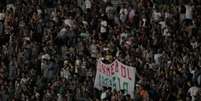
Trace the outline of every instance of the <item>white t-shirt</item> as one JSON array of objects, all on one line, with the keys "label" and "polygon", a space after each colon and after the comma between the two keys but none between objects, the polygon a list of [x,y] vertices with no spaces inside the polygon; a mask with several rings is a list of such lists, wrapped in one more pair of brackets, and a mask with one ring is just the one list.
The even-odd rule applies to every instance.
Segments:
[{"label": "white t-shirt", "polygon": [[106,26],[107,28],[107,21],[106,20],[102,20],[101,22],[101,26],[100,31],[101,33],[105,33],[107,31]]},{"label": "white t-shirt", "polygon": [[62,68],[61,73],[61,77],[66,78],[64,79],[68,79],[70,74],[68,70],[64,68]]},{"label": "white t-shirt", "polygon": [[86,9],[91,9],[91,1],[89,0],[85,0],[85,3]]},{"label": "white t-shirt", "polygon": [[70,28],[73,27],[73,21],[70,19],[65,19],[64,22],[64,24],[70,27]]},{"label": "white t-shirt", "polygon": [[96,57],[97,52],[97,48],[95,44],[92,44],[90,47],[91,55],[92,57]]},{"label": "white t-shirt", "polygon": [[43,56],[42,54],[42,59],[46,59],[49,60],[50,59],[50,55],[48,54],[44,54]]},{"label": "white t-shirt", "polygon": [[167,26],[166,25],[165,21],[160,21],[159,24],[161,25],[161,29],[163,29]]},{"label": "white t-shirt", "polygon": [[120,10],[120,14],[128,15],[128,10],[125,8],[121,8]]},{"label": "white t-shirt", "polygon": [[107,3],[108,0],[102,0],[106,3]]},{"label": "white t-shirt", "polygon": [[145,27],[146,25],[146,20],[147,22],[146,18],[144,18],[142,19],[143,23],[142,26]]},{"label": "white t-shirt", "polygon": [[0,13],[0,20],[3,20],[5,17],[5,13]]},{"label": "white t-shirt", "polygon": [[186,11],[185,18],[190,19],[192,19],[192,6],[188,5],[185,5]]},{"label": "white t-shirt", "polygon": [[159,58],[163,55],[159,54],[155,54],[154,57],[155,63],[157,64],[161,63],[159,61]]},{"label": "white t-shirt", "polygon": [[153,20],[156,21],[158,21],[161,16],[161,13],[156,11],[157,10],[154,10],[152,16],[153,16]]},{"label": "white t-shirt", "polygon": [[58,18],[57,20],[57,15],[55,11],[52,11],[51,13],[51,17],[53,21],[57,22]]},{"label": "white t-shirt", "polygon": [[101,100],[105,99],[107,95],[106,96],[106,92],[103,92],[101,95]]},{"label": "white t-shirt", "polygon": [[198,43],[197,42],[192,42],[190,43],[194,50],[195,47],[196,49],[198,45]]},{"label": "white t-shirt", "polygon": [[168,28],[165,28],[163,31],[163,36],[167,36],[166,37],[170,36],[170,34]]},{"label": "white t-shirt", "polygon": [[196,97],[199,91],[201,89],[195,86],[194,86],[190,88],[189,88],[188,92],[192,98],[192,100],[190,101],[195,101],[195,95]]},{"label": "white t-shirt", "polygon": [[37,9],[38,16],[39,15],[43,14],[42,13],[42,10],[41,9]]},{"label": "white t-shirt", "polygon": [[16,6],[15,8],[14,4],[8,4],[7,6],[7,10],[11,9],[12,8],[15,13]]}]

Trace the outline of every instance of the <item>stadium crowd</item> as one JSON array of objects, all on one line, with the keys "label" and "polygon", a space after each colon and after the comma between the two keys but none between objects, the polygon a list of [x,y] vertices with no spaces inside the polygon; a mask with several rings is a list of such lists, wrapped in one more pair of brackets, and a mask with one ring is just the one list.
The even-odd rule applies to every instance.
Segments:
[{"label": "stadium crowd", "polygon": [[[201,4],[200,0],[0,0],[0,85],[0,101],[201,101],[201,8]],[[110,63],[114,60],[117,59],[123,63],[136,68],[137,70],[135,96],[136,97],[132,98],[122,90],[118,91],[105,87],[101,91],[93,88],[96,71],[96,61],[101,57],[104,63]]]}]

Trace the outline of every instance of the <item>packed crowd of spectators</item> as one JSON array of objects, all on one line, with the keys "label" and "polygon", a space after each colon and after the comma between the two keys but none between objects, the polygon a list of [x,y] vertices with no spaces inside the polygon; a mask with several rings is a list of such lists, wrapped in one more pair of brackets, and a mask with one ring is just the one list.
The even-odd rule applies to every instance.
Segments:
[{"label": "packed crowd of spectators", "polygon": [[[200,0],[0,0],[0,85],[0,101],[134,101],[201,101],[201,21],[201,4]],[[105,63],[110,63],[116,59],[137,69],[135,97],[131,99],[129,94],[125,94],[123,90],[117,91],[106,87],[100,91],[93,87],[96,70],[96,59],[102,58]]]}]

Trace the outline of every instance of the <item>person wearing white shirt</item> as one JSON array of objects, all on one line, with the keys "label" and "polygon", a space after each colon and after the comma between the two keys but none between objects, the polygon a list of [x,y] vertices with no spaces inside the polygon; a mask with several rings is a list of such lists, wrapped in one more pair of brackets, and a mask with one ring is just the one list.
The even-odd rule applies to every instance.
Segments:
[{"label": "person wearing white shirt", "polygon": [[166,26],[163,31],[163,36],[168,37],[172,35],[170,34],[168,28]]},{"label": "person wearing white shirt", "polygon": [[107,31],[107,21],[106,20],[102,20],[100,24],[101,25],[100,30],[101,33],[106,33]]},{"label": "person wearing white shirt", "polygon": [[71,29],[73,27],[73,23],[72,19],[65,19],[64,22],[65,25],[70,27]]},{"label": "person wearing white shirt", "polygon": [[185,5],[186,10],[185,17],[187,19],[192,19],[192,11],[193,7],[190,5]]},{"label": "person wearing white shirt", "polygon": [[196,101],[196,97],[198,96],[198,92],[200,91],[200,88],[196,86],[191,86],[193,87],[189,88],[188,93],[189,93],[191,97],[191,101]]},{"label": "person wearing white shirt", "polygon": [[61,77],[66,78],[64,79],[68,79],[70,74],[70,73],[67,68],[62,68],[61,73]]},{"label": "person wearing white shirt", "polygon": [[104,3],[107,3],[109,1],[107,0],[103,0]]},{"label": "person wearing white shirt", "polygon": [[154,55],[154,60],[156,64],[160,64],[160,61],[159,60],[162,55],[159,53],[158,53]]},{"label": "person wearing white shirt", "polygon": [[48,76],[47,75],[48,67],[48,63],[50,59],[50,55],[48,54],[44,54],[43,56],[42,54],[41,63],[41,70],[43,74],[44,77]]},{"label": "person wearing white shirt", "polygon": [[68,79],[70,75],[70,73],[67,66],[68,62],[69,61],[64,61],[64,68],[62,68],[61,73],[60,71],[61,77],[62,77],[68,80]]},{"label": "person wearing white shirt", "polygon": [[160,18],[161,17],[161,13],[156,10],[153,10],[152,16],[154,21],[158,21]]},{"label": "person wearing white shirt", "polygon": [[159,23],[161,26],[161,30],[163,30],[166,26],[166,22],[164,21],[160,21]]},{"label": "person wearing white shirt", "polygon": [[[51,12],[51,19],[56,22],[58,22],[58,16],[57,18],[56,8],[55,10]],[[65,23],[65,22],[64,21],[64,23]]]},{"label": "person wearing white shirt", "polygon": [[2,13],[1,11],[0,16],[0,21],[4,20],[5,16],[5,13]]},{"label": "person wearing white shirt", "polygon": [[198,47],[198,42],[196,41],[192,42],[190,44],[192,47],[194,49]]},{"label": "person wearing white shirt", "polygon": [[146,27],[146,20],[147,22],[146,18],[143,18],[142,21],[142,27]]},{"label": "person wearing white shirt", "polygon": [[85,8],[87,9],[91,9],[91,7],[92,5],[90,0],[85,0]]},{"label": "person wearing white shirt", "polygon": [[8,8],[5,10],[9,10],[12,9],[14,13],[16,9],[17,8],[13,5],[15,4],[8,4],[6,7]]},{"label": "person wearing white shirt", "polygon": [[96,58],[96,56],[98,49],[97,51],[97,46],[95,44],[91,44],[90,47],[90,49],[91,57]]},{"label": "person wearing white shirt", "polygon": [[102,92],[101,97],[101,101],[103,101],[107,96],[106,92]]}]

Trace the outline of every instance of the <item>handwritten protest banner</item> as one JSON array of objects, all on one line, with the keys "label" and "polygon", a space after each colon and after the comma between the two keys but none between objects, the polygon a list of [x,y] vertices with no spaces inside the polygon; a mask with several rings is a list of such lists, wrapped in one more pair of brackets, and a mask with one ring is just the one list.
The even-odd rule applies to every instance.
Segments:
[{"label": "handwritten protest banner", "polygon": [[101,87],[110,87],[117,90],[125,90],[126,93],[131,95],[132,98],[134,93],[135,77],[136,69],[132,67],[128,66],[125,65],[117,60],[110,64],[105,64],[100,60],[98,61],[97,62],[97,69],[96,76],[95,80],[94,87],[100,90],[103,88]]}]

